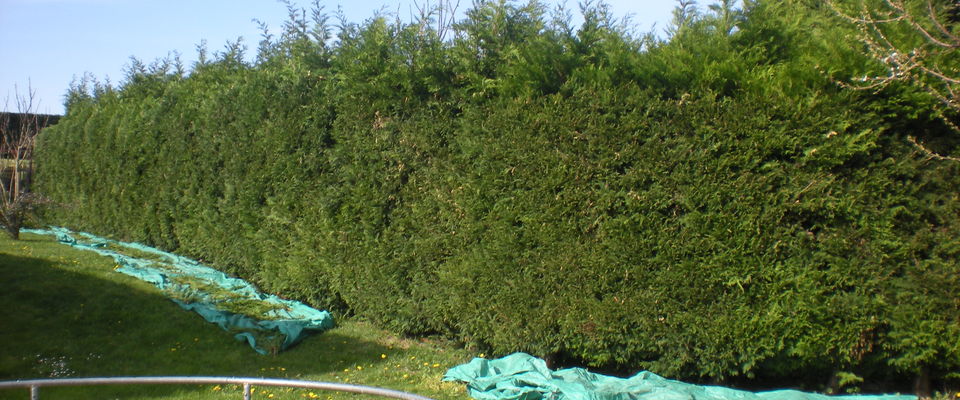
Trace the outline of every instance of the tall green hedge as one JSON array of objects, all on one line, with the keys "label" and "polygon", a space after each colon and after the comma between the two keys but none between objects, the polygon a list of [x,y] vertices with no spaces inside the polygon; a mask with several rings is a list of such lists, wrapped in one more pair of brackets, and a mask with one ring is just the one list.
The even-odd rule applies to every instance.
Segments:
[{"label": "tall green hedge", "polygon": [[[262,41],[255,62],[246,61],[238,42],[213,55],[205,53],[188,74],[173,60],[135,66],[118,88],[81,81],[68,95],[68,112],[58,125],[44,131],[38,146],[37,189],[62,205],[45,215],[50,223],[155,245],[207,261],[278,294],[368,319],[407,335],[440,334],[496,354],[523,350],[555,360],[619,369],[646,368],[672,377],[721,380],[729,377],[860,376],[873,381],[925,373],[937,379],[955,379],[960,363],[958,164],[929,159],[905,140],[906,135],[943,135],[946,129],[927,108],[904,105],[910,89],[873,94],[841,90],[828,76],[851,71],[855,47],[828,46],[844,34],[814,2],[751,2],[746,10],[727,10],[682,22],[669,40],[633,35],[601,5],[585,6],[583,26],[574,29],[562,13],[548,13],[541,5],[481,1],[451,31],[435,31],[427,18],[404,24],[379,17],[360,24],[342,23],[334,40],[322,17],[311,22],[293,17],[279,37]],[[734,15],[738,29],[727,28]]]}]

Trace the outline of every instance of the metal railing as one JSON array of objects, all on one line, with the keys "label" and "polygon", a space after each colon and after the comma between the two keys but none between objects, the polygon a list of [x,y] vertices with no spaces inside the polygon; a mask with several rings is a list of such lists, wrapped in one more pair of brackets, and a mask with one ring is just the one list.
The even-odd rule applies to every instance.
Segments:
[{"label": "metal railing", "polygon": [[217,377],[167,376],[157,376],[155,377],[103,377],[19,380],[11,381],[0,381],[0,389],[29,388],[31,400],[38,400],[40,387],[64,386],[119,385],[154,384],[209,384],[213,385],[226,384],[242,385],[243,400],[251,400],[252,386],[270,386],[289,387],[365,394],[393,398],[403,400],[433,400],[429,398],[405,392],[375,387],[314,381],[244,377]]}]

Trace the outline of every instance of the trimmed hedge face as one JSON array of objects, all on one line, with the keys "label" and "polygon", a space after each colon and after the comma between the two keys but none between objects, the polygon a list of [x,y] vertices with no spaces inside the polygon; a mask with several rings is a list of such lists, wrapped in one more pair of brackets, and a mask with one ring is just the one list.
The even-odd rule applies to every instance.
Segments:
[{"label": "trimmed hedge face", "polygon": [[[38,148],[38,190],[63,205],[46,216],[51,223],[143,242],[199,258],[257,283],[265,290],[370,319],[404,334],[442,334],[496,353],[521,351],[603,367],[644,368],[673,377],[785,376],[846,371],[877,379],[926,368],[941,378],[960,367],[957,165],[928,161],[896,134],[896,119],[883,117],[882,101],[835,91],[825,80],[766,81],[771,75],[786,77],[804,63],[781,54],[760,66],[755,59],[766,42],[753,42],[751,27],[768,32],[776,16],[726,37],[703,27],[641,51],[639,44],[594,14],[576,35],[544,22],[537,9],[488,4],[471,13],[456,41],[447,43],[417,25],[390,25],[380,20],[345,28],[335,48],[288,33],[283,40],[261,49],[260,62],[247,66],[228,53],[185,76],[158,71],[134,74],[121,89],[72,94],[67,116],[43,133]],[[681,70],[698,45],[711,47],[701,67]],[[790,41],[788,27],[777,33]],[[932,122],[919,128],[935,133]]]}]

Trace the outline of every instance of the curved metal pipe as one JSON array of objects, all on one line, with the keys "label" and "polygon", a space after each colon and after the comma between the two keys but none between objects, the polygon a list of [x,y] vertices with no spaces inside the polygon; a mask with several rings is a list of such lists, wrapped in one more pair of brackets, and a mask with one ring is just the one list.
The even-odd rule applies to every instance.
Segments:
[{"label": "curved metal pipe", "polygon": [[433,400],[427,397],[405,392],[369,386],[312,381],[283,379],[245,377],[179,376],[156,376],[154,377],[103,377],[19,380],[11,381],[0,381],[0,389],[21,388],[30,388],[31,399],[38,399],[38,392],[40,387],[57,386],[123,385],[148,384],[235,384],[244,386],[244,398],[249,399],[251,385],[291,387],[365,394],[405,400]]}]

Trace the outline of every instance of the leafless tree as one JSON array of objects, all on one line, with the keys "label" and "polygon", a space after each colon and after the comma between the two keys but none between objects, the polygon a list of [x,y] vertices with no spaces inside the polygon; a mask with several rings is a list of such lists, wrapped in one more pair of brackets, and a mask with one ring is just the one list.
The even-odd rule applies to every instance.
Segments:
[{"label": "leafless tree", "polygon": [[[958,24],[957,17],[960,10],[960,0],[860,0],[856,2],[847,1],[845,7],[837,0],[826,1],[837,14],[859,28],[859,40],[865,45],[869,55],[883,67],[883,74],[867,75],[840,83],[845,87],[861,90],[880,90],[896,82],[903,82],[920,88],[938,100],[939,106],[936,110],[940,117],[955,133],[960,134],[960,130],[955,119],[960,113],[960,37],[957,32]],[[914,137],[909,137],[910,141],[933,158],[956,161],[960,159],[939,154],[927,148]]]},{"label": "leafless tree", "polygon": [[439,40],[444,41],[456,22],[456,14],[460,4],[459,0],[454,1],[448,0],[439,0],[434,4],[430,0],[426,0],[421,4],[415,0],[413,3],[418,15],[412,16],[413,21],[420,25],[422,31],[432,23],[436,23],[435,31]]},{"label": "leafless tree", "polygon": [[37,207],[46,202],[44,198],[29,191],[33,168],[33,152],[36,135],[46,123],[36,112],[35,93],[30,87],[26,95],[22,95],[17,91],[14,98],[16,113],[4,112],[0,118],[0,223],[12,239],[19,240],[19,232],[27,217],[33,214]]}]

